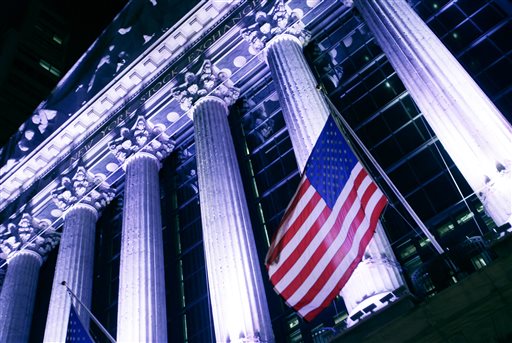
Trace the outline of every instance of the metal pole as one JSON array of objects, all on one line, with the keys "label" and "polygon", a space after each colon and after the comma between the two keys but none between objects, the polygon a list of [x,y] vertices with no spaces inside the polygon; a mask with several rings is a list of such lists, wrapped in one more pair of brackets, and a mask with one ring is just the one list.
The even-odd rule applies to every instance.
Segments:
[{"label": "metal pole", "polygon": [[91,318],[100,329],[107,337],[112,343],[116,343],[115,339],[110,335],[110,334],[101,324],[92,313],[80,300],[72,291],[67,285],[65,280],[60,283],[65,287],[66,287],[67,291],[73,298],[77,300],[77,301],[86,311],[91,317]]},{"label": "metal pole", "polygon": [[320,91],[336,115],[334,118],[340,121],[345,129],[347,130],[380,174],[414,220],[423,232],[432,243],[438,253],[443,255],[444,251],[435,238],[410,206],[407,201],[389,178],[384,171],[352,129],[344,118],[339,112],[324,92],[321,89]]}]

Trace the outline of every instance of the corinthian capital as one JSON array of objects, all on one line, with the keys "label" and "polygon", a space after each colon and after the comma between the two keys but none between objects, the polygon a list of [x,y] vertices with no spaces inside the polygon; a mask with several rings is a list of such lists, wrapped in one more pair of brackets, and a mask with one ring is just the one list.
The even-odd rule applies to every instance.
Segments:
[{"label": "corinthian capital", "polygon": [[199,99],[205,96],[210,95],[217,97],[225,101],[228,106],[234,103],[238,98],[240,93],[238,88],[234,87],[229,78],[228,72],[220,70],[214,67],[210,60],[205,60],[202,65],[199,72],[195,74],[190,72],[184,73],[184,83],[178,86],[173,90],[172,95],[180,104],[180,106],[184,111],[188,111]]},{"label": "corinthian capital", "polygon": [[99,210],[110,202],[115,197],[115,192],[105,184],[103,182],[100,178],[87,171],[83,166],[79,166],[73,177],[64,176],[61,180],[61,185],[52,192],[53,199],[56,205],[62,210],[66,210],[78,202],[90,205]]},{"label": "corinthian capital", "polygon": [[9,223],[5,226],[0,224],[0,258],[8,259],[21,249],[33,251],[39,255],[43,260],[47,255],[58,243],[60,238],[60,234],[56,233],[53,228],[49,228],[50,222],[46,220],[38,220],[25,213],[22,217],[18,224]]},{"label": "corinthian capital", "polygon": [[153,125],[149,122],[145,120],[144,116],[139,116],[136,121],[135,125],[131,128],[123,127],[120,132],[120,137],[114,140],[109,144],[109,148],[120,162],[124,162],[127,158],[139,151],[149,153],[153,155],[160,160],[162,160],[170,154],[174,149],[175,145],[175,141],[170,138],[164,131],[165,127],[162,125]]},{"label": "corinthian capital", "polygon": [[302,12],[298,10],[293,10],[286,4],[284,0],[278,0],[272,8],[268,12],[262,11],[258,11],[255,15],[255,23],[245,28],[240,31],[241,36],[250,44],[249,52],[254,55],[263,50],[271,39],[276,36],[285,33],[297,37],[304,46],[309,42],[311,35],[309,31],[305,30],[304,24],[301,20]]}]

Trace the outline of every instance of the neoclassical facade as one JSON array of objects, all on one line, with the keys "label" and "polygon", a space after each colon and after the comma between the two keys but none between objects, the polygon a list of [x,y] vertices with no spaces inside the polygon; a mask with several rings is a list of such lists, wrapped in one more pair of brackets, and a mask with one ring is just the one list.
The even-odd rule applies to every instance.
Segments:
[{"label": "neoclassical facade", "polygon": [[[503,92],[486,93],[441,39],[486,10],[507,12],[492,0],[482,5],[441,38],[428,26],[445,12],[464,9],[450,2],[434,8],[430,1],[383,0],[379,1],[250,0],[246,1],[201,1],[182,18],[170,18],[171,2],[131,3],[70,73],[2,151],[0,191],[2,269],[7,270],[0,296],[1,341],[28,341],[40,266],[53,248],[56,260],[43,337],[46,342],[64,341],[71,302],[60,282],[65,281],[86,306],[90,306],[118,341],[272,342],[300,336],[307,341],[323,335],[324,327],[351,326],[406,294],[418,292],[414,273],[435,251],[414,224],[407,223],[407,215],[376,168],[368,167],[394,207],[386,212],[358,267],[334,303],[313,323],[303,323],[272,291],[263,263],[266,250],[327,117],[340,111],[423,219],[431,222],[429,228],[447,251],[461,242],[447,239],[447,232],[460,226],[459,238],[477,230],[467,223],[471,217],[482,237],[493,229],[509,227],[512,220],[512,125],[491,98],[503,99]],[[411,167],[408,163],[426,151],[439,154],[421,158],[422,165]],[[510,22],[510,13],[494,23],[494,33]],[[89,326],[88,314],[78,307],[78,315]],[[429,172],[425,166],[434,164],[443,169]],[[406,144],[421,139],[415,148],[407,150]],[[419,250],[425,246],[431,250],[422,258]],[[482,34],[480,41],[498,38]],[[455,174],[452,185],[442,184]],[[396,140],[398,149],[385,144]],[[127,20],[136,13],[138,20]]]}]

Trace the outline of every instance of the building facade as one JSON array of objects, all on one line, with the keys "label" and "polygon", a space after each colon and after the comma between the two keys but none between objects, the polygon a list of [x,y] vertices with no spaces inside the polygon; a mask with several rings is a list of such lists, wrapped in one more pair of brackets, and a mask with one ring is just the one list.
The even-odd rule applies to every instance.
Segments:
[{"label": "building facade", "polygon": [[[71,68],[112,19],[122,8],[126,0],[113,1],[107,6],[98,1],[88,3],[95,8],[88,10],[85,6],[75,7],[72,12],[68,3],[58,0],[29,0],[7,4],[0,17],[0,51],[0,104],[3,109],[0,115],[3,124],[0,130],[0,145],[5,146],[8,140],[29,117],[37,106],[48,97],[66,71]],[[87,18],[94,14],[96,25],[91,25]]]},{"label": "building facade", "polygon": [[[1,340],[63,341],[71,302],[60,282],[65,281],[118,341],[221,342],[323,342],[360,324],[403,298],[426,299],[489,264],[495,257],[488,244],[508,234],[512,213],[511,158],[512,147],[510,70],[512,6],[503,0],[455,1],[415,0],[349,1],[200,1],[173,13],[174,1],[131,2],[63,80],[35,114],[52,114],[45,127],[32,120],[3,148],[0,191],[2,270],[6,271],[0,298]],[[299,182],[301,171],[327,116],[341,114],[356,135],[345,132],[371,174],[390,200],[381,223],[358,268],[337,299],[312,322],[304,322],[275,294],[267,278],[264,260],[270,241]],[[92,321],[90,330],[99,341],[107,339]],[[88,324],[91,318],[77,305],[79,315]]]}]

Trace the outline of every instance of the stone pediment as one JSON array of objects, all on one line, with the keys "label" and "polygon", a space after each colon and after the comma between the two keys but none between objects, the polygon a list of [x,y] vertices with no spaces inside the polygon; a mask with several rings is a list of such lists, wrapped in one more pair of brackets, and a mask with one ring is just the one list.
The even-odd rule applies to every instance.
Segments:
[{"label": "stone pediment", "polygon": [[[152,125],[161,128],[162,133],[171,139],[192,125],[187,112],[173,96],[173,90],[181,84],[187,71],[197,71],[206,59],[210,60],[213,67],[229,76],[226,80],[219,80],[209,92],[219,92],[219,87],[234,87],[243,91],[243,85],[255,75],[268,72],[263,61],[249,52],[250,44],[240,35],[244,28],[254,25],[257,11],[270,12],[272,1],[210,1],[202,3],[172,27],[167,29],[160,38],[147,44],[147,49],[108,82],[106,86],[93,97],[84,103],[58,127],[52,127],[56,114],[50,109],[40,109],[37,113],[39,117],[30,119],[40,133],[42,129],[47,135],[40,143],[32,147],[24,143],[27,150],[19,159],[5,159],[6,150],[3,151],[5,163],[0,173],[0,213],[3,220],[21,215],[21,211],[31,208],[39,218],[48,218],[56,228],[61,224],[63,211],[52,201],[51,192],[58,187],[60,178],[75,168],[79,161],[90,172],[101,177],[107,185],[112,185],[125,176],[121,164],[109,146],[118,137],[122,127],[131,127],[137,118],[141,116]],[[302,24],[306,26],[324,13],[333,11],[333,6],[324,2],[305,0],[286,1],[287,7],[302,18]],[[343,4],[335,8],[340,13],[344,11]]]},{"label": "stone pediment", "polygon": [[[12,158],[8,156],[2,156],[5,163],[0,172],[0,210],[4,209],[11,202],[19,196],[35,182],[53,169],[64,159],[72,158],[74,152],[81,148],[81,143],[102,130],[114,116],[118,116],[126,103],[126,99],[132,98],[142,91],[145,85],[166,67],[177,56],[186,52],[192,44],[239,5],[236,1],[223,1],[203,4],[183,18],[175,25],[166,31],[163,36],[143,53],[128,67],[111,81],[107,86],[74,112],[69,114],[69,118],[58,127],[54,127],[52,133],[48,128],[48,122],[55,118],[55,111],[48,109],[42,109],[46,103],[41,104],[39,110],[23,127],[27,127],[31,124],[37,124],[38,129],[32,130],[21,127],[21,137],[13,137],[23,144],[15,146]],[[46,135],[38,145],[30,145],[38,131],[44,127]],[[9,153],[5,147],[1,154],[6,155]],[[73,69],[77,70],[80,62]]]}]

